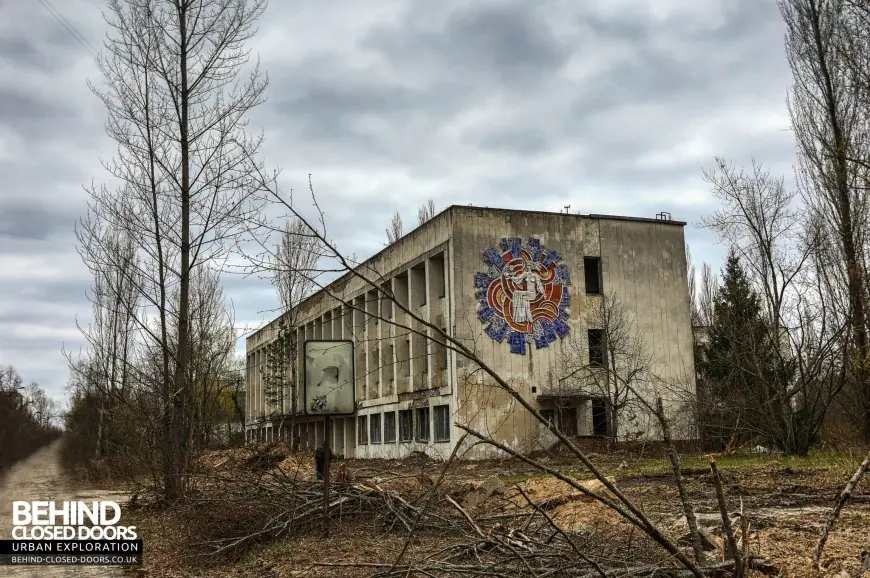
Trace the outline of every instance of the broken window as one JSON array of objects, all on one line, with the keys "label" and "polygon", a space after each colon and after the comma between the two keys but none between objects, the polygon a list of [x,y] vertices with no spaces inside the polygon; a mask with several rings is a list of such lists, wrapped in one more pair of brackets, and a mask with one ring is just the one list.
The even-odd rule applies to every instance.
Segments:
[{"label": "broken window", "polygon": [[358,419],[357,442],[358,445],[364,445],[368,443],[368,435],[367,430],[368,416],[359,416]]},{"label": "broken window", "polygon": [[430,434],[429,411],[428,407],[423,408],[418,408],[416,414],[416,441],[423,442],[428,442]]},{"label": "broken window", "polygon": [[441,405],[433,407],[434,417],[434,442],[450,442],[450,420],[449,405]]},{"label": "broken window", "polygon": [[396,412],[384,412],[384,434],[383,438],[384,443],[395,443],[396,439]]},{"label": "broken window", "polygon": [[370,415],[369,434],[369,439],[370,443],[381,443],[381,413]]},{"label": "broken window", "polygon": [[412,409],[399,411],[399,440],[402,442],[407,442],[411,441],[413,437],[412,416]]},{"label": "broken window", "polygon": [[601,280],[601,267],[600,258],[596,257],[584,257],[585,290],[587,295],[597,295],[601,294],[602,283]]},{"label": "broken window", "polygon": [[605,361],[605,347],[603,330],[599,329],[588,329],[588,342],[589,364],[593,366],[603,366]]}]

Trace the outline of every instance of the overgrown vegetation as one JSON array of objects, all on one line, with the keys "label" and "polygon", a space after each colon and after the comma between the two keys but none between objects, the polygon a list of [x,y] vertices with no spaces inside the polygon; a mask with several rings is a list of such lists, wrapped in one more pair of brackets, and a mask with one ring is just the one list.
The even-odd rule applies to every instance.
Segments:
[{"label": "overgrown vegetation", "polygon": [[[71,360],[76,414],[69,421],[80,429],[70,440],[93,440],[89,447],[71,448],[65,454],[107,456],[109,436],[127,435],[116,450],[136,455],[170,502],[183,497],[197,452],[214,440],[216,424],[237,413],[238,392],[227,394],[240,379],[230,357],[236,341],[232,316],[222,296],[220,275],[235,243],[250,236],[246,224],[259,209],[256,184],[248,177],[262,139],[245,134],[247,112],[263,101],[267,80],[256,67],[249,70],[246,46],[265,7],[265,0],[112,1],[106,13],[109,32],[98,62],[104,82],[90,86],[105,107],[107,133],[118,145],[117,155],[105,165],[111,185],[91,186],[88,212],[76,229],[80,255],[94,275],[94,322],[84,331],[89,347],[82,360]],[[107,422],[109,408],[129,417],[130,423]],[[81,423],[89,411],[97,420],[96,426]]]},{"label": "overgrown vegetation", "polygon": [[[561,481],[518,460],[435,462],[421,456],[400,460],[347,460],[335,464],[341,475],[334,490],[329,537],[323,534],[322,488],[316,484],[312,454],[289,455],[289,446],[277,444],[208,453],[202,458],[201,493],[194,494],[188,506],[170,514],[146,508],[131,511],[150,545],[149,571],[170,577],[183,570],[189,575],[246,576],[293,573],[302,576],[374,576],[527,575],[561,567],[564,575],[581,575],[600,576],[591,564],[579,558],[571,543],[602,569],[617,569],[615,576],[642,576],[664,563],[655,545],[612,510]],[[724,497],[739,535],[740,519],[732,514],[743,504],[750,527],[749,551],[758,566],[774,574],[803,577],[822,522],[820,516],[854,465],[854,456],[812,452],[808,457],[737,454],[716,459]],[[660,459],[619,452],[598,456],[597,462],[625,493],[649,511],[652,519],[686,548],[690,541],[669,466]],[[683,460],[686,491],[696,503],[706,556],[712,566],[726,558],[727,542],[717,504],[715,479],[705,455],[687,455]],[[828,573],[855,572],[862,562],[852,545],[867,528],[867,492],[857,489],[854,510],[831,535]],[[597,491],[602,484],[583,478],[589,473],[576,467],[571,458],[554,454],[549,458],[553,469]],[[759,551],[769,558],[761,565]],[[148,504],[142,495],[137,504]]]},{"label": "overgrown vegetation", "polygon": [[[870,148],[866,130],[870,89],[863,59],[850,58],[868,47],[870,8],[849,0],[780,0],[787,27],[787,51],[796,81],[792,94],[792,123],[799,142],[799,190],[791,191],[756,164],[748,173],[720,161],[706,177],[721,208],[703,221],[732,250],[718,288],[706,266],[701,291],[692,290],[695,318],[707,320],[698,344],[699,402],[669,398],[667,406],[690,411],[665,413],[663,397],[686,388],[652,372],[643,343],[616,296],[604,300],[599,360],[566,360],[566,386],[581,390],[599,386],[610,403],[611,447],[635,430],[638,437],[655,430],[664,441],[670,492],[657,508],[685,517],[685,533],[649,509],[645,496],[610,476],[601,459],[582,448],[466,340],[397,296],[384,273],[350,259],[332,241],[309,179],[315,218],[309,218],[256,158],[262,141],[244,134],[245,113],[262,101],[266,84],[256,68],[246,80],[238,75],[248,56],[244,46],[266,4],[260,0],[133,0],[111,4],[112,30],[101,65],[109,87],[99,94],[107,108],[109,133],[121,147],[118,159],[106,168],[123,183],[118,190],[92,189],[92,204],[78,231],[82,257],[94,272],[94,322],[85,332],[90,345],[84,359],[74,360],[67,461],[110,460],[115,470],[134,460],[150,475],[157,503],[177,505],[182,516],[207,512],[232,522],[204,536],[211,555],[239,554],[258,541],[306,534],[315,524],[319,499],[316,484],[283,469],[224,479],[197,475],[202,451],[216,440],[218,429],[239,422],[241,375],[230,357],[235,341],[232,318],[220,292],[220,276],[231,246],[244,250],[243,233],[264,251],[245,254],[248,272],[272,272],[281,297],[282,319],[268,352],[265,377],[269,414],[252,416],[257,422],[276,419],[279,436],[297,414],[300,336],[295,314],[302,299],[317,288],[351,314],[379,320],[398,335],[424,339],[456,357],[521,412],[527,412],[561,445],[571,462],[570,470],[554,465],[548,456],[529,456],[468,423],[456,423],[470,444],[485,444],[563,490],[536,501],[521,487],[512,494],[493,481],[483,500],[510,508],[479,512],[455,499],[463,494],[450,475],[461,452],[443,464],[437,479],[420,471],[421,491],[409,496],[383,487],[380,479],[337,486],[332,515],[356,514],[402,536],[394,559],[374,565],[348,564],[386,577],[421,572],[431,575],[736,576],[778,572],[763,550],[752,547],[754,513],[744,508],[744,492],[709,460],[705,487],[692,484],[696,475],[677,452],[670,432],[693,421],[716,450],[759,443],[790,456],[807,456],[840,399],[856,400],[856,427],[870,437],[866,202],[862,194],[870,183]],[[569,530],[548,512],[574,500],[594,504],[595,514],[616,530],[597,543],[587,529]],[[389,305],[389,316],[327,284],[338,273]],[[439,532],[452,542],[420,559],[405,560],[412,543],[424,532]],[[823,527],[815,566],[842,506],[868,466],[860,466]],[[721,530],[721,552],[709,553],[702,514]],[[391,243],[404,235],[398,212],[386,233]],[[624,420],[625,409],[642,409],[648,420]],[[433,203],[420,209],[420,224],[433,217]],[[259,233],[282,235],[274,250]],[[262,210],[266,201],[290,219]]]},{"label": "overgrown vegetation", "polygon": [[22,377],[12,365],[0,366],[0,472],[26,457],[47,444],[57,439],[61,432],[56,421],[58,409],[56,404],[34,381],[25,386]]}]

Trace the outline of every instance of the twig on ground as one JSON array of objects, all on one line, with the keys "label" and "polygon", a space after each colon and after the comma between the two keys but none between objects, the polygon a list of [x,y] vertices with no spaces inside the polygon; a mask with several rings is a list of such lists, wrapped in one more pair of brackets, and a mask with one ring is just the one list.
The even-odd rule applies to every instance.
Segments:
[{"label": "twig on ground", "polygon": [[816,570],[820,569],[821,561],[821,557],[831,530],[835,524],[845,503],[850,499],[855,488],[870,466],[870,454],[869,452],[863,461],[840,493],[825,523],[813,556],[813,565]]},{"label": "twig on ground", "polygon": [[709,456],[710,467],[715,488],[718,506],[722,517],[723,529],[728,550],[728,557],[733,560],[737,559],[738,550],[730,517],[728,512],[723,490],[722,483],[714,456]]}]

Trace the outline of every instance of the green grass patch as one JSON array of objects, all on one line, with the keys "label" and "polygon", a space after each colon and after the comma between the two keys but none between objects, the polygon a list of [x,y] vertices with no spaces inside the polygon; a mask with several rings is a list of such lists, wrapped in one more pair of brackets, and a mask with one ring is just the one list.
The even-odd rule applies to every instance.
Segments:
[{"label": "green grass patch", "polygon": [[[822,470],[834,475],[850,475],[861,462],[862,456],[819,451],[813,452],[806,456],[786,456],[774,454],[750,454],[716,455],[716,461],[720,470],[767,469],[781,469],[790,468],[796,472]],[[628,468],[606,468],[608,474],[621,477],[664,474],[671,472],[671,464],[667,458],[644,458],[635,460],[626,460]],[[680,458],[682,469],[709,469],[709,463],[706,455],[684,456]]]},{"label": "green grass patch", "polygon": [[[847,480],[857,468],[865,455],[857,452],[837,453],[829,451],[815,451],[806,456],[786,456],[775,454],[714,454],[720,471],[737,470],[782,470],[789,468],[795,472],[807,472],[838,480]],[[672,472],[671,464],[666,457],[647,458],[626,458],[617,460],[616,456],[607,456],[594,461],[605,475],[623,479],[635,477],[667,475]],[[709,470],[709,463],[706,453],[701,455],[680,455],[682,470]],[[513,474],[499,476],[503,483],[508,486],[533,478],[548,475],[538,472],[523,474]],[[586,479],[593,476],[583,468],[564,466],[555,468],[573,478]],[[623,460],[627,467],[618,467]]]}]

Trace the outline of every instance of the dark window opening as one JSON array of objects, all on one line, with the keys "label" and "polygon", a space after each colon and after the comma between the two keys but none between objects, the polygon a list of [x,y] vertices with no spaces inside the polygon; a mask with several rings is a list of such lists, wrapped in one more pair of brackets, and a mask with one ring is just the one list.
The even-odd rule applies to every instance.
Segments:
[{"label": "dark window opening", "polygon": [[598,436],[604,436],[608,435],[608,425],[607,404],[605,399],[594,399],[592,402],[592,423],[593,435]]},{"label": "dark window opening", "polygon": [[602,283],[601,280],[601,267],[600,258],[596,257],[584,257],[585,290],[587,295],[597,295],[601,294]]},{"label": "dark window opening", "polygon": [[425,408],[418,408],[416,415],[416,441],[423,442],[428,442],[430,436],[429,407]]},{"label": "dark window opening", "polygon": [[446,278],[445,263],[443,259],[432,259],[432,268],[436,271],[430,280],[430,284],[433,285],[438,298],[442,298],[446,297]]},{"label": "dark window opening", "polygon": [[567,408],[561,408],[559,411],[559,430],[565,435],[571,437],[575,437],[578,435],[577,426],[577,410],[574,406]]},{"label": "dark window opening", "polygon": [[441,405],[433,407],[434,417],[434,442],[450,442],[450,432],[449,405]]},{"label": "dark window opening", "polygon": [[396,412],[386,412],[384,415],[384,443],[395,443],[396,439]]},{"label": "dark window opening", "polygon": [[368,443],[368,436],[367,432],[368,416],[359,416],[358,419],[357,442],[358,445],[364,445]]},{"label": "dark window opening", "polygon": [[381,413],[370,415],[369,439],[370,443],[381,443]]},{"label": "dark window opening", "polygon": [[412,410],[403,410],[399,412],[399,441],[403,442],[407,442],[411,441],[413,436],[412,417]]},{"label": "dark window opening", "polygon": [[590,329],[588,332],[589,364],[593,366],[603,366],[605,361],[605,347],[603,330],[599,329]]},{"label": "dark window opening", "polygon": [[548,424],[552,424],[554,421],[554,410],[550,409],[540,410],[541,415]]}]

